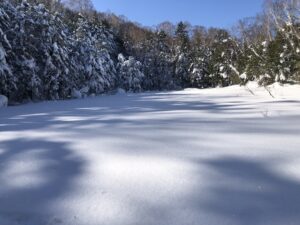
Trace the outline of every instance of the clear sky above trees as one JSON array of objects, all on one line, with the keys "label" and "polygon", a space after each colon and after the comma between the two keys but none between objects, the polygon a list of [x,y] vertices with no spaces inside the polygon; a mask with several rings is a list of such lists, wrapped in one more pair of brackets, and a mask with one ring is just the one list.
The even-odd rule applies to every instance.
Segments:
[{"label": "clear sky above trees", "polygon": [[213,26],[227,28],[232,26],[238,20],[245,17],[254,16],[261,11],[263,0],[175,0],[108,0],[92,0],[96,8],[101,11],[110,11],[119,15],[124,15],[129,19],[140,23],[143,25],[150,26],[158,24],[161,22],[168,20],[175,23],[181,20],[188,21],[195,25]]}]

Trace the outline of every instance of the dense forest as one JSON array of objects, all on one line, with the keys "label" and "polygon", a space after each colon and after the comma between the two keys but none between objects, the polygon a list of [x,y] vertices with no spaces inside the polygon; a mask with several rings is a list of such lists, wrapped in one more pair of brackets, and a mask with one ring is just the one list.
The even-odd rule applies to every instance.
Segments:
[{"label": "dense forest", "polygon": [[0,0],[0,94],[7,96],[11,104],[20,102],[76,98],[113,92],[120,88],[130,92],[134,92],[158,90],[174,90],[190,87],[200,88],[221,87],[236,84],[245,84],[249,81],[255,81],[264,86],[275,82],[288,83],[300,83],[300,0],[270,0],[266,1],[260,14],[253,18],[241,19],[231,30],[193,26],[186,22],[180,22],[175,25],[169,22],[164,22],[153,28],[148,28],[132,22],[123,17],[108,13],[97,12],[89,0],[72,0],[67,1],[49,0]]}]

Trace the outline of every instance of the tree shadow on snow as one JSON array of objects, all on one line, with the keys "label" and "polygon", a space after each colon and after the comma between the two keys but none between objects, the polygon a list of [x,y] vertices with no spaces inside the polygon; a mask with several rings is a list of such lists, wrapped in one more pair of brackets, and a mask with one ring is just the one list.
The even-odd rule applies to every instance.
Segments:
[{"label": "tree shadow on snow", "polygon": [[[176,98],[169,98],[168,94],[158,94],[153,93],[125,96],[108,96],[104,98],[58,102],[41,103],[9,108],[0,112],[0,133],[14,131],[19,132],[49,130],[75,132],[82,137],[94,135],[98,138],[106,137],[127,139],[130,147],[126,146],[121,141],[122,154],[127,153],[125,149],[132,149],[136,155],[136,149],[144,148],[140,151],[146,152],[148,147],[150,152],[159,151],[162,143],[173,144],[174,148],[183,149],[182,152],[175,153],[176,157],[181,156],[186,150],[186,144],[196,140],[198,144],[200,139],[207,140],[204,133],[222,134],[227,133],[235,134],[237,138],[242,134],[280,135],[296,135],[300,132],[297,123],[299,116],[288,116],[264,118],[252,117],[239,118],[241,114],[257,108],[244,102],[229,102],[223,104],[208,100],[197,99],[198,95],[192,96],[184,101],[185,95],[176,94]],[[194,203],[193,210],[206,211],[234,221],[239,225],[268,224],[297,224],[300,219],[300,183],[272,171],[269,166],[271,162],[259,162],[236,158],[222,158],[203,163],[217,173],[216,177],[211,177],[208,182],[212,182],[210,189],[211,194],[205,202],[196,198],[201,194],[196,191],[189,203]],[[73,155],[68,143],[64,143],[39,139],[24,139],[20,138],[0,143],[0,173],[0,222],[2,217],[13,217],[23,225],[27,225],[25,221],[33,221],[35,216],[30,214],[31,210],[21,213],[17,210],[25,209],[24,205],[29,205],[35,211],[50,213],[42,218],[52,219],[51,214],[56,199],[62,198],[73,191],[72,185],[81,174],[85,162]],[[196,113],[201,111],[222,116],[206,118],[182,116],[187,110]],[[30,157],[30,161],[36,162],[36,165],[26,165],[26,158]],[[168,117],[150,117],[157,113],[161,115],[168,114]],[[138,118],[145,113],[150,113],[148,118]],[[286,120],[294,121],[295,126],[291,127],[291,123],[285,123]],[[224,114],[231,114],[230,119],[223,118]],[[94,126],[94,128],[87,128],[86,133],[83,126]],[[34,177],[31,181],[23,178]],[[145,144],[151,138],[149,146]],[[182,132],[171,132],[175,129]],[[196,149],[200,147],[189,145]],[[289,102],[294,105],[298,102]],[[12,212],[6,209],[15,209]],[[177,111],[181,116],[176,115]],[[216,141],[212,139],[210,143]]]},{"label": "tree shadow on snow", "polygon": [[234,224],[242,225],[265,224],[271,225],[288,224],[298,224],[300,220],[300,183],[285,175],[281,175],[277,173],[270,168],[270,164],[275,163],[271,160],[261,162],[248,160],[240,158],[222,158],[204,162],[207,166],[217,173],[216,177],[211,178],[212,183],[208,190],[211,197],[206,202],[194,203],[200,205],[204,209],[209,212],[230,220],[235,222]]},{"label": "tree shadow on snow", "polygon": [[[28,140],[20,138],[4,142],[0,142],[0,210],[0,221],[15,221],[16,224],[29,225],[29,223],[40,224],[51,224],[51,219],[54,225],[60,222],[59,218],[52,217],[51,213],[55,211],[55,200],[63,197],[67,194],[72,192],[72,184],[81,173],[84,162],[80,159],[74,156],[66,143],[57,142],[42,140]],[[39,217],[43,214],[43,218],[38,218],[38,215],[31,214],[33,212],[39,212]],[[28,212],[23,210],[28,208]]]},{"label": "tree shadow on snow", "polygon": [[[189,95],[190,101],[186,101],[186,94],[177,94],[175,99],[170,99],[169,94],[165,93],[142,94],[123,96],[111,96],[92,98],[85,100],[77,100],[50,102],[24,105],[18,110],[19,107],[12,107],[0,112],[0,132],[34,130],[55,127],[62,130],[70,128],[75,131],[79,126],[94,125],[101,125],[104,127],[118,126],[124,124],[135,126],[141,126],[149,124],[159,124],[163,125],[170,124],[178,124],[187,125],[197,123],[211,123],[216,125],[213,127],[222,127],[223,123],[232,122],[248,125],[252,128],[250,123],[254,124],[253,118],[243,119],[233,117],[240,115],[247,114],[252,110],[258,110],[253,106],[241,101],[233,102],[228,102],[225,104],[218,103],[214,101],[199,99],[198,95]],[[176,112],[182,113],[183,112],[204,112],[212,114],[229,115],[234,119],[223,120],[202,118],[195,120],[188,118],[176,118]],[[151,117],[136,121],[135,116],[145,113],[167,113],[172,111],[173,118],[156,119]],[[264,117],[265,112],[261,112],[263,118],[256,118],[257,122],[256,127],[260,125],[260,121],[270,119]],[[126,116],[131,116],[131,118],[123,118]],[[221,126],[215,126],[219,123]]]}]

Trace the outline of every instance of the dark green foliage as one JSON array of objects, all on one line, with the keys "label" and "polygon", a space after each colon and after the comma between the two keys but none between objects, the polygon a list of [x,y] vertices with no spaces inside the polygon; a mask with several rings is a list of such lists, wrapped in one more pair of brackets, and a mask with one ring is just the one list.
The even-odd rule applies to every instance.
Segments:
[{"label": "dark green foliage", "polygon": [[182,22],[180,22],[177,26],[177,28],[175,34],[175,46],[174,53],[175,51],[174,61],[175,65],[173,66],[175,67],[174,71],[175,81],[178,86],[185,87],[189,87],[191,82],[190,80],[191,70],[191,62],[192,64],[191,55],[191,50],[190,41],[187,28],[187,25]]}]

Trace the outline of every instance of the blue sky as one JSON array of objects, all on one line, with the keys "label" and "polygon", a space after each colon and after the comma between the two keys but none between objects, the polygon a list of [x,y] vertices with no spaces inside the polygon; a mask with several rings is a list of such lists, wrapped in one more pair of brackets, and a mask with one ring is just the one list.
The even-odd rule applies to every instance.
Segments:
[{"label": "blue sky", "polygon": [[211,26],[227,28],[231,27],[237,20],[242,18],[256,15],[257,13],[261,11],[263,0],[92,0],[96,8],[100,11],[105,12],[110,11],[115,13],[118,15],[123,15],[133,21],[141,23],[142,25],[149,26],[155,25],[167,20],[175,23],[181,20],[190,22],[194,25],[203,25],[209,27]]}]

